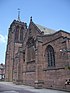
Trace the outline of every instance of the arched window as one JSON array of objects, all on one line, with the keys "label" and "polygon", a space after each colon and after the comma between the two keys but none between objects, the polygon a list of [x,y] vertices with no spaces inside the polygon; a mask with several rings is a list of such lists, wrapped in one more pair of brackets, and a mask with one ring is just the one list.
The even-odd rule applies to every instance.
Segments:
[{"label": "arched window", "polygon": [[28,47],[31,47],[35,45],[35,41],[34,41],[33,37],[31,37],[29,38],[27,43]]},{"label": "arched window", "polygon": [[24,30],[23,26],[20,31],[20,41],[23,41],[23,28]]},{"label": "arched window", "polygon": [[27,61],[29,62],[35,60],[35,42],[33,37],[30,37],[27,42]]},{"label": "arched window", "polygon": [[15,40],[17,43],[19,36],[19,26],[17,26],[15,32]]},{"label": "arched window", "polygon": [[55,64],[55,55],[53,47],[50,45],[48,45],[47,50],[48,63],[48,67],[49,67],[53,66],[54,68]]}]

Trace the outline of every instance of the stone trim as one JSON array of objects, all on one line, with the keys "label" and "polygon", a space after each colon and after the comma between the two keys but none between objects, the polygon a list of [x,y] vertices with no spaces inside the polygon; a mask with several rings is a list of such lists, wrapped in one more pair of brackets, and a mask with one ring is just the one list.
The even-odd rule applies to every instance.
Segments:
[{"label": "stone trim", "polygon": [[47,67],[49,68],[44,68],[43,71],[54,70],[65,69],[64,67],[60,68],[62,67],[55,68],[57,67],[50,68],[52,67]]}]

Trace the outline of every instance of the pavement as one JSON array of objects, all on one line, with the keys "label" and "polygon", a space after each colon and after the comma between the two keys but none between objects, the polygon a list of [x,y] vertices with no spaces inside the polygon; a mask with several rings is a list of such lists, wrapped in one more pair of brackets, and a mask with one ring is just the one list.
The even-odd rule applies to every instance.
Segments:
[{"label": "pavement", "polygon": [[[14,88],[21,88],[21,89],[27,90],[27,91],[34,92],[34,93],[70,93],[70,92],[60,91],[59,90],[51,90],[51,89],[36,89],[34,87],[31,86],[26,86],[26,85],[16,85],[11,82],[0,82],[1,85],[1,83],[7,86],[8,85],[14,87]],[[11,91],[10,93],[18,93],[18,92]],[[9,92],[5,92],[5,93],[9,93]],[[4,92],[3,93],[4,93]]]}]

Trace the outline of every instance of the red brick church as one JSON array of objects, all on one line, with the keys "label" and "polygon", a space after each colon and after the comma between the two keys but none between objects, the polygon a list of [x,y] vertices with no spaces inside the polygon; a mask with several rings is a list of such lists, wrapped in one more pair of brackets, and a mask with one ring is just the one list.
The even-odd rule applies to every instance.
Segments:
[{"label": "red brick church", "polygon": [[[14,20],[10,26],[8,34],[8,39],[7,43],[6,56],[5,60],[6,66],[5,72],[6,72],[5,76],[5,80],[11,82],[11,81],[17,84],[23,84],[33,86],[36,88],[45,88],[62,89],[70,89],[70,84],[69,86],[70,78],[70,33],[62,30],[57,31],[50,29],[46,27],[44,27],[33,22],[32,18],[31,16],[29,26],[28,28],[27,24],[18,20]],[[67,85],[66,83],[67,81]]]}]

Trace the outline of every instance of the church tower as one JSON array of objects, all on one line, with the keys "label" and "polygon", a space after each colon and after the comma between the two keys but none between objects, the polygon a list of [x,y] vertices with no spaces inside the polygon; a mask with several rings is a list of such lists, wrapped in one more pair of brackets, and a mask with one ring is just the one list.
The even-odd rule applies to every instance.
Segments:
[{"label": "church tower", "polygon": [[15,58],[15,54],[18,52],[18,48],[21,47],[22,47],[23,39],[24,41],[26,30],[27,32],[27,27],[26,23],[22,22],[19,20],[14,20],[10,26],[8,34],[8,39],[6,52],[6,56],[5,61],[6,67],[5,74],[6,72],[5,76],[5,80],[8,81],[13,81],[13,72],[15,61],[14,62]]}]

